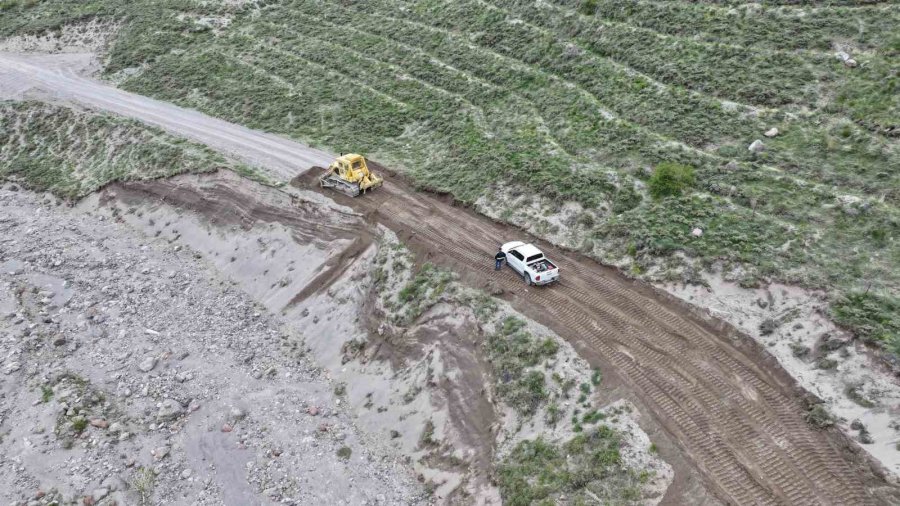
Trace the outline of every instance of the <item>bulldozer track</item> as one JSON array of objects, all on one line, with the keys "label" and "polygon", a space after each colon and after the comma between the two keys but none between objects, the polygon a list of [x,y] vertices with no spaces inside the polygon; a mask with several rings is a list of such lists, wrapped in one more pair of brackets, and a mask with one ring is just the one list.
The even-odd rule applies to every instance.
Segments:
[{"label": "bulldozer track", "polygon": [[725,501],[734,504],[876,504],[846,459],[824,433],[813,430],[805,422],[794,386],[776,377],[740,350],[730,337],[719,335],[670,307],[628,288],[628,281],[610,277],[609,273],[562,252],[547,251],[561,266],[563,280],[554,286],[538,288],[528,287],[511,271],[494,272],[492,263],[493,247],[507,231],[485,219],[473,224],[461,211],[434,198],[418,197],[392,185],[381,194],[347,203],[352,207],[376,212],[380,222],[399,232],[431,255],[449,257],[455,269],[464,266],[482,279],[488,278],[512,298],[513,305],[528,314],[530,309],[544,312],[553,329],[570,340],[586,342],[604,356],[641,395],[657,421],[670,432]]}]

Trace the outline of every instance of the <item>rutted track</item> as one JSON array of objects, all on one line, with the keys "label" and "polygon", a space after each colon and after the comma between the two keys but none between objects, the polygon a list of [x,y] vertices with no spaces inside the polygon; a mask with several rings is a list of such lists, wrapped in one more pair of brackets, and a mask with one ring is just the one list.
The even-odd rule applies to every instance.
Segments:
[{"label": "rutted track", "polygon": [[[585,342],[611,362],[652,409],[655,418],[681,445],[723,500],[737,504],[872,504],[881,502],[867,490],[867,478],[871,478],[863,456],[848,450],[840,433],[814,431],[803,421],[802,391],[749,339],[732,339],[649,290],[581,257],[545,247],[561,265],[564,278],[558,286],[528,289],[512,271],[492,271],[493,247],[500,241],[513,239],[508,228],[448,204],[434,196],[418,194],[395,177],[380,191],[356,199],[338,198],[343,203],[389,227],[432,262],[449,265],[477,285],[487,282],[502,289],[516,308],[539,319],[568,340]],[[304,176],[297,184],[310,186],[311,178]]]},{"label": "rutted track", "polygon": [[[494,273],[490,260],[497,242],[514,237],[510,229],[447,203],[432,195],[416,192],[397,178],[391,178],[384,188],[356,200],[326,194],[393,229],[424,257],[453,267],[468,281],[501,287],[515,307],[543,322],[568,339],[590,346],[608,360],[650,409],[653,416],[680,445],[721,499],[733,504],[873,504],[881,502],[870,490],[887,484],[870,470],[869,462],[838,431],[814,432],[803,420],[802,393],[791,379],[749,339],[734,339],[640,284],[629,282],[613,271],[581,257],[547,247],[549,254],[562,264],[563,283],[544,289],[529,289],[509,271]],[[23,56],[0,55],[0,92],[12,90],[18,95],[31,91],[49,95],[52,99],[78,103],[133,117],[196,140],[251,163],[262,165],[281,178],[288,179],[312,165],[324,164],[330,156],[285,139],[255,131],[137,95],[133,95],[78,75],[63,57],[32,61]],[[316,230],[298,225],[298,235],[315,237]],[[300,182],[309,186],[310,176]]]}]

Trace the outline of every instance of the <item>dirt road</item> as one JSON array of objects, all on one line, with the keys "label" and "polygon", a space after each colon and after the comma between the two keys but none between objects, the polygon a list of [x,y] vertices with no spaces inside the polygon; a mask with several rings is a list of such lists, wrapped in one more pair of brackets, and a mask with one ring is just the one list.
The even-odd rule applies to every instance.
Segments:
[{"label": "dirt road", "polygon": [[[880,487],[890,490],[883,478],[872,471],[868,459],[837,430],[815,431],[805,424],[803,394],[785,372],[755,343],[700,318],[643,284],[631,282],[614,271],[576,255],[545,246],[545,251],[560,264],[564,281],[550,288],[529,288],[508,270],[494,273],[491,259],[497,243],[517,238],[521,234],[432,195],[416,192],[394,176],[382,190],[358,199],[334,198],[393,230],[426,260],[454,268],[465,281],[503,293],[515,307],[576,344],[591,348],[612,365],[704,476],[710,488],[729,504],[873,504],[890,501],[872,492]],[[70,101],[137,118],[199,141],[251,163],[262,165],[285,179],[314,164],[325,164],[330,156],[298,144],[115,89],[84,77],[54,58],[34,62],[18,56],[0,55],[0,86],[19,94],[42,94],[54,100]],[[311,173],[298,180],[300,185],[311,188]]]},{"label": "dirt road", "polygon": [[0,52],[0,98],[12,99],[33,98],[54,102],[72,103],[133,118],[202,143],[249,164],[263,166],[282,178],[287,179],[314,165],[327,165],[335,157],[331,154],[269,134],[210,117],[198,112],[124,91],[85,76],[92,67],[93,54],[22,55]]},{"label": "dirt road", "polygon": [[[657,422],[673,436],[724,501],[735,504],[868,504],[888,501],[871,494],[870,488],[884,482],[872,473],[864,456],[838,431],[816,431],[804,422],[804,394],[778,364],[751,340],[693,315],[680,304],[666,299],[644,284],[631,281],[589,259],[542,244],[546,254],[559,263],[563,278],[561,284],[543,288],[528,287],[512,270],[493,271],[493,254],[498,243],[522,237],[518,232],[453,205],[436,196],[416,192],[395,175],[382,190],[356,199],[341,197],[334,198],[393,230],[425,260],[453,268],[467,281],[479,287],[502,292],[516,309],[536,319],[577,345],[588,345],[611,363],[650,408]],[[298,178],[297,185],[314,188],[312,174]]]}]

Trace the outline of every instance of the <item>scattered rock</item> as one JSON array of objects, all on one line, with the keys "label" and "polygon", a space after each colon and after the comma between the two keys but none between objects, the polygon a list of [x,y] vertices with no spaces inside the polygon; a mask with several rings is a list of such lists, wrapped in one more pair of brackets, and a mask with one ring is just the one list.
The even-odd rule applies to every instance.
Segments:
[{"label": "scattered rock", "polygon": [[[91,426],[102,429],[105,429],[109,427],[109,422],[101,418],[94,418],[89,420],[89,422]],[[96,498],[96,493],[95,496]]]},{"label": "scattered rock", "polygon": [[151,450],[151,454],[155,460],[161,460],[169,455],[170,450],[170,446],[162,446],[155,449]]},{"label": "scattered rock", "polygon": [[109,490],[105,488],[97,488],[99,489],[95,489],[92,493],[93,498],[97,501],[99,501],[103,499],[109,494]]},{"label": "scattered rock", "polygon": [[766,146],[764,144],[760,139],[756,139],[748,146],[748,150],[752,153],[757,154],[762,152],[766,150]]},{"label": "scattered rock", "polygon": [[141,372],[147,373],[154,369],[157,363],[157,357],[148,356],[139,363],[138,368]]},{"label": "scattered rock", "polygon": [[180,473],[179,477],[183,480],[189,479],[192,475],[192,471],[190,468],[186,468]]},{"label": "scattered rock", "polygon": [[226,433],[232,432],[233,428],[231,424],[226,423],[224,424],[223,424],[221,428],[221,432]]},{"label": "scattered rock", "polygon": [[234,420],[238,421],[239,420],[243,420],[246,416],[246,412],[243,410],[237,407],[232,407],[230,411],[230,417]]},{"label": "scattered rock", "polygon": [[6,365],[3,370],[5,375],[9,375],[20,370],[22,365],[18,362],[14,361]]},{"label": "scattered rock", "polygon": [[311,406],[307,408],[307,413],[312,416],[317,416],[319,413],[319,408],[315,406]]},{"label": "scattered rock", "polygon": [[853,430],[866,430],[866,428],[864,424],[858,419],[854,419],[851,423],[850,428]]},{"label": "scattered rock", "polygon": [[168,421],[173,420],[183,413],[183,406],[178,402],[172,399],[166,399],[161,404],[156,416],[157,420],[164,421]]},{"label": "scattered rock", "polygon": [[726,170],[731,171],[735,171],[739,169],[739,165],[737,161],[735,160],[731,160],[724,166]]},{"label": "scattered rock", "polygon": [[844,51],[839,51],[835,53],[835,57],[841,61],[844,65],[850,68],[857,67],[858,63],[850,54]]},{"label": "scattered rock", "polygon": [[691,233],[692,236],[695,237],[702,237],[703,233],[703,230],[700,228],[694,228]]},{"label": "scattered rock", "polygon": [[779,132],[778,128],[774,127],[765,132],[763,136],[770,138],[776,137],[779,133]]}]

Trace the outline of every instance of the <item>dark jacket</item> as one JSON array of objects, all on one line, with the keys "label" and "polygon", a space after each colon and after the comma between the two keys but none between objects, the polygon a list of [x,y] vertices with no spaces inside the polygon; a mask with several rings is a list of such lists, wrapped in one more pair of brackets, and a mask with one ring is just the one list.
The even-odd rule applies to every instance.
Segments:
[{"label": "dark jacket", "polygon": [[502,251],[498,251],[495,255],[495,260],[496,260],[500,261],[505,260],[507,255]]}]

